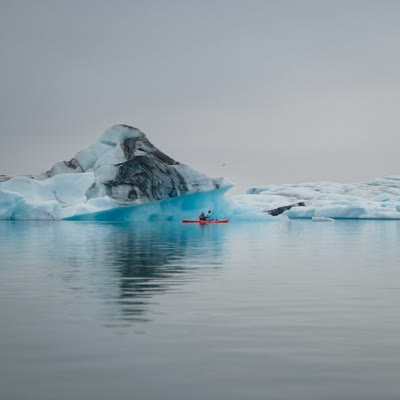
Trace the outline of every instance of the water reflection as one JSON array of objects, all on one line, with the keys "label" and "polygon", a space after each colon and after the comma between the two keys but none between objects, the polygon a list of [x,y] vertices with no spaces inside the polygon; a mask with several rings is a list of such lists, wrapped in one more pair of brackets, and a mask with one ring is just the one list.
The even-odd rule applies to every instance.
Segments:
[{"label": "water reflection", "polygon": [[[400,260],[397,243],[400,233],[400,224],[388,222],[336,222],[332,224],[320,224],[307,221],[289,221],[280,223],[219,226],[190,226],[174,223],[146,223],[141,225],[96,223],[54,222],[4,222],[0,224],[0,255],[1,271],[8,280],[0,288],[1,296],[29,296],[26,287],[35,295],[40,289],[45,294],[80,306],[90,304],[92,314],[104,324],[130,324],[134,322],[151,320],[154,313],[160,312],[160,296],[172,291],[192,290],[193,285],[186,284],[201,279],[212,281],[212,274],[219,273],[223,264],[241,263],[245,272],[249,262],[280,267],[291,266],[290,278],[294,275],[298,265],[311,265],[318,271],[333,260],[343,264],[358,265],[381,265],[384,259]],[[16,286],[13,293],[11,283]]]},{"label": "water reflection", "polygon": [[[1,225],[2,235],[8,237],[12,246],[18,247],[24,264],[28,264],[29,260],[23,257],[34,257],[37,265],[38,260],[54,282],[63,282],[65,287],[76,292],[75,296],[90,296],[101,302],[102,316],[105,324],[129,323],[150,320],[151,306],[159,295],[178,289],[188,280],[195,279],[202,268],[218,270],[222,263],[223,246],[226,230],[218,226],[184,226],[174,223],[159,224],[151,223],[138,225],[124,224],[87,223],[60,222],[62,223],[7,223]],[[32,249],[32,244],[36,243],[39,236],[41,247]]]}]

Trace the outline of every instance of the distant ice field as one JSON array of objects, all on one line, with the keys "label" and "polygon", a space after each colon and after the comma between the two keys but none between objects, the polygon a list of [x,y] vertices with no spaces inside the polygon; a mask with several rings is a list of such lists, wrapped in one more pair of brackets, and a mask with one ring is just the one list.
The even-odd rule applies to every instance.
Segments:
[{"label": "distant ice field", "polygon": [[268,210],[283,206],[301,202],[305,203],[306,207],[293,207],[282,215],[292,219],[311,219],[315,217],[324,217],[338,219],[400,219],[400,176],[389,176],[362,183],[354,183],[314,182],[299,184],[288,184],[259,186],[250,188],[246,194],[238,195],[233,197],[234,202],[240,207],[252,208],[254,212]]}]

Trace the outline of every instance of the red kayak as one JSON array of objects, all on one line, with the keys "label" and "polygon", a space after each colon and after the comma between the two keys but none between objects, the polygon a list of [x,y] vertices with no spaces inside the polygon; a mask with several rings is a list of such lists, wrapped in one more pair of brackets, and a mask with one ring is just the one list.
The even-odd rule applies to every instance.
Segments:
[{"label": "red kayak", "polygon": [[223,223],[227,223],[231,220],[227,219],[218,219],[200,220],[189,220],[185,219],[181,221],[183,222],[181,223],[190,223],[205,224],[210,224]]}]

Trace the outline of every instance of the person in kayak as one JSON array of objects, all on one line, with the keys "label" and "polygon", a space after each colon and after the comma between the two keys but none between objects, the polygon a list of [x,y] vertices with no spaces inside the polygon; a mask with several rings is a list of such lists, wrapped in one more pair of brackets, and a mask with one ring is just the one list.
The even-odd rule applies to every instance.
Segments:
[{"label": "person in kayak", "polygon": [[205,221],[209,219],[210,219],[210,217],[212,213],[211,209],[210,211],[209,209],[207,215],[203,212],[200,214],[199,219],[201,221]]}]

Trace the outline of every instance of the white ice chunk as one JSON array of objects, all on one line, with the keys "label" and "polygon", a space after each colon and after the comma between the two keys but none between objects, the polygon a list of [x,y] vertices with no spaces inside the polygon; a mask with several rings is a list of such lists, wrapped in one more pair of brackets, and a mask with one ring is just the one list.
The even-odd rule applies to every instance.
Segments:
[{"label": "white ice chunk", "polygon": [[122,147],[119,145],[116,146],[103,153],[96,161],[93,166],[95,169],[101,166],[114,165],[119,164],[125,161],[126,161]]},{"label": "white ice chunk", "polygon": [[100,142],[98,142],[80,151],[74,158],[77,160],[83,171],[86,171],[94,166],[94,165],[99,158],[101,156],[110,149],[110,146]]},{"label": "white ice chunk", "polygon": [[0,190],[0,220],[9,220],[13,219],[14,213],[19,209],[25,207],[26,203],[23,195],[15,192],[11,192],[6,190]]},{"label": "white ice chunk", "polygon": [[117,125],[108,129],[99,140],[101,143],[109,145],[116,145],[120,143],[129,138],[138,137],[144,135],[139,129],[122,125]]}]

